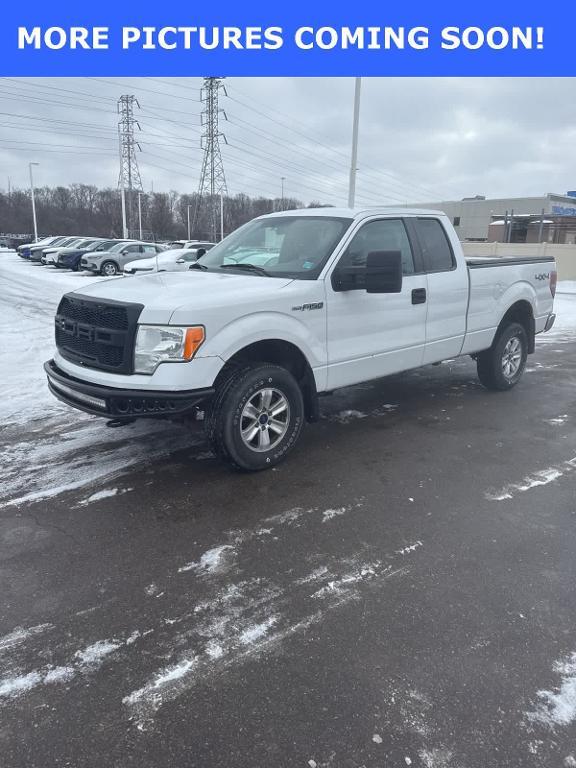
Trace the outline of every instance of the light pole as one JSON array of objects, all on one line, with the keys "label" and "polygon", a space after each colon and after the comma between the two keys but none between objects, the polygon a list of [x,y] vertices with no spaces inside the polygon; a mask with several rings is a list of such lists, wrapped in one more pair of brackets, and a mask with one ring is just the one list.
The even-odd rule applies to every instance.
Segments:
[{"label": "light pole", "polygon": [[139,237],[142,242],[143,237],[142,224],[141,198],[143,193],[138,192],[138,205],[139,227]]},{"label": "light pole", "polygon": [[29,165],[30,187],[33,219],[34,233],[34,239],[36,243],[38,239],[37,219],[36,217],[35,200],[32,166],[39,166],[39,162],[30,162]]},{"label": "light pole", "polygon": [[190,216],[190,211],[191,205],[187,205],[187,230],[188,240],[192,239],[191,238]]},{"label": "light pole", "polygon": [[286,177],[282,176],[281,179],[281,206],[280,210],[283,211],[284,209],[284,183],[286,179]]},{"label": "light pole", "polygon": [[353,209],[355,201],[356,174],[357,168],[358,136],[359,117],[360,105],[361,78],[357,77],[355,80],[354,109],[353,118],[352,148],[349,184],[348,207]]},{"label": "light pole", "polygon": [[220,193],[220,241],[224,240],[224,201],[223,190]]}]

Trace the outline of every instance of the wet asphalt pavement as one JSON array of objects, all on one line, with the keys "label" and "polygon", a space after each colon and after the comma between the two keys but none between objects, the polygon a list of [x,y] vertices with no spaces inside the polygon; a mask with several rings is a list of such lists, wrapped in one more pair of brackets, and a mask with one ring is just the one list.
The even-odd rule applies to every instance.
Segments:
[{"label": "wet asphalt pavement", "polygon": [[[414,766],[433,768],[576,767],[576,460],[576,340],[560,336],[540,345],[521,384],[512,393],[491,394],[476,383],[474,362],[465,359],[354,388],[323,399],[321,423],[308,427],[296,452],[276,471],[252,475],[232,474],[209,454],[198,427],[189,445],[130,466],[89,489],[72,489],[33,503],[9,504],[0,509],[0,767],[5,768],[93,767],[182,768],[372,768]],[[100,444],[82,447],[94,464],[107,448],[105,431]],[[139,432],[140,452],[154,449],[155,433]],[[135,437],[112,430],[128,456]]]}]

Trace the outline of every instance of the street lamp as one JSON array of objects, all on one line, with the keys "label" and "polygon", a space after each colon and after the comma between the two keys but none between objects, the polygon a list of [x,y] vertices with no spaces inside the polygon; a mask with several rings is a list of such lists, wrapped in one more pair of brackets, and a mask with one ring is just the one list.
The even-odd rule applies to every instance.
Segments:
[{"label": "street lamp", "polygon": [[356,177],[357,167],[358,139],[359,114],[360,108],[361,77],[355,77],[355,84],[353,120],[352,146],[349,184],[348,207],[353,209],[355,202]]},{"label": "street lamp", "polygon": [[143,237],[142,224],[141,198],[143,193],[139,192],[138,195],[138,205],[139,227],[139,237],[142,242]]},{"label": "street lamp", "polygon": [[35,199],[32,166],[39,166],[39,162],[30,162],[29,165],[30,187],[33,219],[34,233],[34,241],[37,242],[38,240],[37,217],[36,219]]},{"label": "street lamp", "polygon": [[281,179],[281,211],[285,210],[284,209],[284,183],[286,179],[286,177],[282,176]]},{"label": "street lamp", "polygon": [[187,232],[188,240],[192,239],[191,238],[190,217],[190,211],[191,205],[187,205]]}]

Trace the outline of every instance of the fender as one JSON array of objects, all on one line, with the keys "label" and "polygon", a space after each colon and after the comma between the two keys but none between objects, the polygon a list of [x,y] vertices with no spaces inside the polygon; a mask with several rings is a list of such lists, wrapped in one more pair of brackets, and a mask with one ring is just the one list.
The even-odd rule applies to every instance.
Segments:
[{"label": "fender", "polygon": [[[218,356],[225,362],[244,348],[256,342],[274,339],[285,341],[297,346],[308,361],[314,373],[317,388],[320,392],[326,388],[326,374],[327,358],[325,309],[312,313],[319,316],[313,325],[303,322],[297,315],[293,317],[280,312],[261,311],[252,313],[233,320],[223,326],[211,338],[208,326],[207,339],[196,358],[214,356]],[[307,312],[306,317],[312,314]]]}]

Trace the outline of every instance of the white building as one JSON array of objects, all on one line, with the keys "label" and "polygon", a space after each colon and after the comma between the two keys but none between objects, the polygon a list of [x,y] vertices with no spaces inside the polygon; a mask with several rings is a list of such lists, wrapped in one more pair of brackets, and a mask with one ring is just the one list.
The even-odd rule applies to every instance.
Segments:
[{"label": "white building", "polygon": [[500,219],[505,219],[508,213],[508,220],[513,216],[539,216],[543,213],[545,217],[576,217],[576,192],[570,192],[565,195],[549,193],[539,197],[507,198],[487,199],[481,196],[454,201],[410,203],[410,207],[426,208],[443,211],[451,220],[461,241],[486,241],[489,237],[489,227],[491,222]]}]

